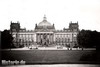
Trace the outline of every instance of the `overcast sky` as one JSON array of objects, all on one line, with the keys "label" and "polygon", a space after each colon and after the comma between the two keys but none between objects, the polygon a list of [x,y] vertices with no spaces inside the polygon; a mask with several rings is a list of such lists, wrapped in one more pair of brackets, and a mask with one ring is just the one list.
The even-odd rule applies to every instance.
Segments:
[{"label": "overcast sky", "polygon": [[52,24],[54,23],[55,24],[55,28],[59,30],[65,28],[63,27],[68,28],[70,21],[72,21],[74,23],[78,21],[79,25],[79,28],[82,29],[87,29],[100,31],[100,0],[0,0],[0,30],[9,29],[10,27],[10,21],[15,22],[19,21],[22,28],[24,28],[25,27],[28,31],[28,29],[30,30],[34,30],[35,25],[37,22],[37,24],[43,20],[44,13],[46,15],[48,22],[50,22]]}]

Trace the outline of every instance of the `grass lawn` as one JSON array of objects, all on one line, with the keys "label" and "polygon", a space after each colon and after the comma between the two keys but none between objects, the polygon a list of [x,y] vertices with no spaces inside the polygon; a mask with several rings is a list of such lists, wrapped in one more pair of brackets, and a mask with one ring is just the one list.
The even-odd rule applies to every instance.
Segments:
[{"label": "grass lawn", "polygon": [[100,64],[100,60],[99,56],[100,56],[99,54],[97,58],[96,51],[90,50],[80,51],[82,50],[74,50],[76,51],[72,50],[12,50],[10,51],[2,51],[1,55],[1,59],[3,60],[7,60],[16,61],[14,60],[22,61],[20,60],[26,61],[26,64],[30,63],[31,65],[31,63],[34,64],[41,64],[41,63],[43,64],[48,63],[46,64],[53,63],[98,63],[95,61],[99,61]]}]

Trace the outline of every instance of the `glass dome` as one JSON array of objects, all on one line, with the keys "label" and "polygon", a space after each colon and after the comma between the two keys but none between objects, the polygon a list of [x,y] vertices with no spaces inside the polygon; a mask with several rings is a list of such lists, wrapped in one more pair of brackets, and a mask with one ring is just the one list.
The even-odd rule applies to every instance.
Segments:
[{"label": "glass dome", "polygon": [[52,26],[51,23],[50,23],[46,20],[46,16],[44,14],[43,21],[38,24],[38,26]]}]

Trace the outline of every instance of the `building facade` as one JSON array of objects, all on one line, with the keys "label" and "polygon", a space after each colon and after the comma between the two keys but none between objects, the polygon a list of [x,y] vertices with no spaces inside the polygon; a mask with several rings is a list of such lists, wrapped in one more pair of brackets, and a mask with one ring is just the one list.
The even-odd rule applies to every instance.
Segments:
[{"label": "building facade", "polygon": [[14,39],[13,40],[13,44],[17,47],[19,47],[21,45],[27,46],[34,45],[49,46],[54,46],[59,45],[69,47],[73,47],[76,43],[77,45],[77,35],[79,31],[79,27],[78,23],[79,22],[75,23],[70,22],[69,24],[69,28],[65,28],[62,30],[57,30],[55,29],[55,25],[48,22],[46,16],[44,16],[43,19],[43,21],[38,24],[35,25],[35,29],[33,30],[27,30],[24,28],[20,28],[20,24],[19,22],[15,23],[11,22],[10,29],[10,31]]}]

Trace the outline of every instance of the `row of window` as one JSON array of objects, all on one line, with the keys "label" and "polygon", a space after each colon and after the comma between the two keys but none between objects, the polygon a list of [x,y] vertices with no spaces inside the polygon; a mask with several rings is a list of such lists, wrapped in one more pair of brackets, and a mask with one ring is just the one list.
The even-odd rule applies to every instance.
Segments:
[{"label": "row of window", "polygon": [[16,37],[23,37],[21,38],[25,37],[28,38],[26,37],[32,38],[30,37],[34,37],[34,34],[25,34],[27,35],[23,34],[17,34],[19,35],[15,34],[12,36],[14,37],[18,36]]},{"label": "row of window", "polygon": [[71,35],[73,34],[56,34],[55,36],[56,38],[63,37],[61,38],[72,37],[76,37],[78,35],[76,34]]},{"label": "row of window", "polygon": [[15,39],[12,41],[17,42],[34,42],[34,39],[30,39],[26,38],[27,39]]}]

